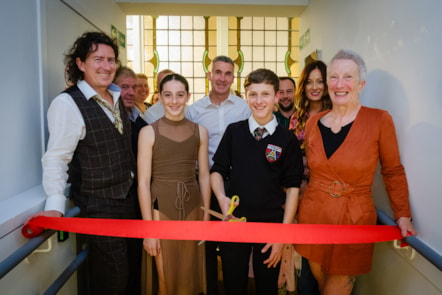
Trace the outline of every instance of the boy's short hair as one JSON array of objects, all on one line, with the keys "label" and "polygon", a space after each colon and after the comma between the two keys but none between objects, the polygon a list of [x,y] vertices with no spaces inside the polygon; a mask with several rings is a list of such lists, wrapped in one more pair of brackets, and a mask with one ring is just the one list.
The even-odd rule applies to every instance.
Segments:
[{"label": "boy's short hair", "polygon": [[277,75],[272,71],[268,69],[262,68],[253,71],[249,73],[245,79],[244,83],[244,87],[245,89],[252,84],[261,84],[261,83],[273,85],[276,94],[279,90],[279,79]]}]

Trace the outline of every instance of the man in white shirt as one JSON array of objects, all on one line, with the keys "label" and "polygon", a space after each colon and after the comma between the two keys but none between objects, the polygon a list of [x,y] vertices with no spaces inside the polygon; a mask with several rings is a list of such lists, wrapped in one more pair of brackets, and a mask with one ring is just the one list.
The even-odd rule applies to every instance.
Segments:
[{"label": "man in white shirt", "polygon": [[[231,86],[234,80],[234,63],[228,56],[216,56],[212,62],[212,68],[208,75],[211,85],[211,90],[208,96],[202,98],[191,105],[187,109],[186,117],[192,121],[201,125],[207,128],[209,133],[209,160],[210,168],[213,164],[213,156],[224,133],[228,125],[235,122],[246,119],[250,116],[251,112],[245,100],[241,98],[231,94]],[[218,242],[212,242],[206,241],[206,263],[207,295],[213,295],[218,294],[217,250]],[[217,200],[212,193],[211,205],[211,209],[216,211],[221,212]]]},{"label": "man in white shirt", "polygon": [[[67,182],[71,184],[70,197],[79,208],[82,216],[91,218],[136,219],[136,196],[131,189],[135,171],[135,162],[131,147],[131,125],[120,97],[120,88],[112,83],[118,64],[118,45],[106,34],[99,32],[87,32],[77,39],[66,56],[67,74],[71,86],[53,100],[48,110],[48,127],[50,135],[47,150],[42,160],[43,172],[43,186],[47,195],[44,211],[34,214],[31,218],[42,215],[59,217],[64,215],[66,202],[64,194]],[[91,250],[83,269],[79,271],[78,279],[81,283],[78,294],[127,294],[131,292],[128,285],[130,273],[130,266],[127,244],[130,239],[88,235],[77,235],[77,241],[86,242]]]}]

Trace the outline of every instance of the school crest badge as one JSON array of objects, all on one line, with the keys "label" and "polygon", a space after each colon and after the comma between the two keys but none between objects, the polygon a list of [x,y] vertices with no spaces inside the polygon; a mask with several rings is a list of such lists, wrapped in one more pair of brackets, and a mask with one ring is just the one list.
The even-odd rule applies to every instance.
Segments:
[{"label": "school crest badge", "polygon": [[278,146],[276,146],[272,144],[268,144],[266,148],[266,158],[268,162],[274,162],[279,159],[280,156],[282,151],[282,148]]}]

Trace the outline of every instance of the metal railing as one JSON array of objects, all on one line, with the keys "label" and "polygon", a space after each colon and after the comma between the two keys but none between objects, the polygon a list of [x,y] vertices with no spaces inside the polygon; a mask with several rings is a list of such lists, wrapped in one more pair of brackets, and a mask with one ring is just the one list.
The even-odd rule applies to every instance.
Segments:
[{"label": "metal railing", "polygon": [[[13,269],[22,261],[27,257],[34,251],[44,242],[52,236],[57,231],[53,230],[45,230],[38,236],[31,239],[9,256],[0,263],[0,279],[2,278]],[[78,268],[82,264],[86,258],[89,252],[89,248],[85,248],[87,249],[82,250],[61,274],[53,283],[43,294],[47,295],[56,294],[70,277]],[[80,210],[77,206],[67,212],[66,217],[72,217],[77,216],[80,212]]]},{"label": "metal railing", "polygon": [[[442,270],[442,256],[426,244],[416,236],[410,236],[403,239],[407,244],[413,248],[432,264],[440,270]],[[395,226],[397,225],[395,221],[385,213],[381,210],[377,209],[378,222],[384,225],[391,225]]]},{"label": "metal railing", "polygon": [[[31,239],[0,263],[0,280],[8,273],[35,250],[45,241],[53,235],[57,231],[53,230],[46,230],[38,236]],[[86,259],[89,252],[89,248],[87,248],[78,253],[76,257],[53,283],[44,294],[47,295],[56,294],[70,277]],[[442,256],[426,244],[421,240],[415,236],[409,236],[403,240],[413,248],[432,264],[440,270],[442,270]],[[386,225],[396,225],[394,220],[381,210],[377,209],[378,223]],[[66,216],[69,217],[77,216],[80,211],[78,207],[75,207],[68,211]]]},{"label": "metal railing", "polygon": [[82,250],[71,263],[43,294],[44,295],[48,295],[57,294],[58,292],[63,286],[66,282],[85,260],[87,257],[89,253],[89,248],[85,248],[87,249]]}]

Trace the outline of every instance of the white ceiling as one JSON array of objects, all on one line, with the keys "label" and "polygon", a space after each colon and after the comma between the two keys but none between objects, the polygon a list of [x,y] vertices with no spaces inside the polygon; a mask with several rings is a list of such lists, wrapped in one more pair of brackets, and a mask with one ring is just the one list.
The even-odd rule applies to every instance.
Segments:
[{"label": "white ceiling", "polygon": [[299,17],[307,6],[310,0],[275,0],[271,1],[265,0],[220,0],[222,1],[214,0],[160,0],[115,0],[125,14],[130,15],[194,15],[227,16],[266,16],[289,17]]}]

